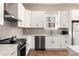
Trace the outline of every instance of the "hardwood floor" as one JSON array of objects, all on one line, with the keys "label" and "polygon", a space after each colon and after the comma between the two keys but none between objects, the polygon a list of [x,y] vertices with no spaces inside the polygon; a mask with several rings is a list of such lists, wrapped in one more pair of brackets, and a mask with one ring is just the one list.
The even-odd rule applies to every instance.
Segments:
[{"label": "hardwood floor", "polygon": [[27,55],[30,56],[67,56],[68,52],[67,50],[30,50],[29,54]]}]

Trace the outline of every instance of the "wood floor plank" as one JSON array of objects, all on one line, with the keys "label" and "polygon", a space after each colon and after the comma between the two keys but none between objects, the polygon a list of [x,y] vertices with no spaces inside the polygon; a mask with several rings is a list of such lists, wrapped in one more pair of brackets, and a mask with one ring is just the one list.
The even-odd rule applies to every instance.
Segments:
[{"label": "wood floor plank", "polygon": [[27,55],[30,56],[67,56],[68,52],[67,50],[30,50],[29,54]]}]

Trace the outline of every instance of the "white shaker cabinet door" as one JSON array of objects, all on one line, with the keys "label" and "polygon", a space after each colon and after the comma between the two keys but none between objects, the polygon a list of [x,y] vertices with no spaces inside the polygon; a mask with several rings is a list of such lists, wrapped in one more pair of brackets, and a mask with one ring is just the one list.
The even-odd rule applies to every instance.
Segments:
[{"label": "white shaker cabinet door", "polygon": [[71,38],[69,37],[61,37],[62,43],[62,48],[67,49],[68,45],[71,45]]},{"label": "white shaker cabinet door", "polygon": [[30,28],[30,23],[31,25],[30,21],[30,17],[31,11],[26,9],[25,14],[25,26],[26,28]]},{"label": "white shaker cabinet door", "polygon": [[[52,48],[59,48],[57,49],[61,48],[61,39],[60,41],[59,37],[55,37],[55,38],[51,40],[54,40],[50,42],[52,42]],[[53,43],[53,41],[54,41],[54,42]]]},{"label": "white shaker cabinet door", "polygon": [[47,37],[45,41],[47,51],[48,49],[51,50],[56,49],[60,49],[61,47],[61,43],[60,39],[57,38],[59,37]]},{"label": "white shaker cabinet door", "polygon": [[58,27],[61,28],[68,28],[69,26],[69,21],[70,23],[69,15],[70,17],[69,11],[59,11],[58,14]]},{"label": "white shaker cabinet door", "polygon": [[71,16],[72,20],[79,20],[79,10],[77,9],[73,9],[75,10],[71,10]]},{"label": "white shaker cabinet door", "polygon": [[52,49],[51,44],[51,38],[50,37],[46,37],[45,42],[45,44],[46,50],[51,49]]},{"label": "white shaker cabinet door", "polygon": [[31,11],[31,27],[36,28],[44,27],[44,12],[42,11]]},{"label": "white shaker cabinet door", "polygon": [[3,25],[4,23],[4,4],[2,3],[0,3],[0,25]]},{"label": "white shaker cabinet door", "polygon": [[35,43],[34,36],[31,36],[30,39],[30,47],[31,49],[35,49]]}]

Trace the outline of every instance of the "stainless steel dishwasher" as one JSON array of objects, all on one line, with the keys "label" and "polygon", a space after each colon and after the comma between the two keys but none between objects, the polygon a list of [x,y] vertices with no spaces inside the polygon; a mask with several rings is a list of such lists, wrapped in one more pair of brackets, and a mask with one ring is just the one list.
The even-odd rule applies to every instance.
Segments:
[{"label": "stainless steel dishwasher", "polygon": [[45,50],[45,36],[35,36],[35,50]]}]

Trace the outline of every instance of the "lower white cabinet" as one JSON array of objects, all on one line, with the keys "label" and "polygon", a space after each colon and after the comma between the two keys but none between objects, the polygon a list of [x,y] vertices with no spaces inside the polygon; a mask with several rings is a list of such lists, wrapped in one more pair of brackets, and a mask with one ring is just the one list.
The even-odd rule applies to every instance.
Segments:
[{"label": "lower white cabinet", "polygon": [[27,56],[30,50],[30,45],[28,44],[26,44],[26,56]]},{"label": "lower white cabinet", "polygon": [[71,38],[67,36],[68,37],[63,36],[59,36],[57,37],[46,37],[45,43],[46,47],[46,50],[54,50],[54,49],[56,50],[61,49],[59,50],[66,49],[67,49],[67,46],[70,45],[71,45]]},{"label": "lower white cabinet", "polygon": [[[56,37],[52,36],[46,36],[45,41],[45,49],[48,50],[58,50],[67,49],[67,46],[70,45],[71,45],[71,37],[67,36],[54,36]],[[30,49],[35,49],[35,40],[34,36],[28,36],[27,39],[29,46],[30,44]]]},{"label": "lower white cabinet", "polygon": [[34,49],[35,47],[35,45],[34,36],[28,36],[27,39],[27,44],[29,44],[30,48],[30,49]]},{"label": "lower white cabinet", "polygon": [[17,48],[18,44],[0,44],[0,55],[3,56],[17,56]]},{"label": "lower white cabinet", "polygon": [[7,56],[17,56],[17,43],[16,45],[12,45],[11,47],[11,45],[6,48],[10,48],[8,53],[4,55]]},{"label": "lower white cabinet", "polygon": [[62,48],[68,49],[66,48],[68,47],[66,46],[71,45],[71,38],[69,37],[61,37],[62,43]]},{"label": "lower white cabinet", "polygon": [[46,46],[46,50],[50,49],[49,50],[55,49],[59,48],[57,49],[61,48],[61,42],[59,38],[57,37],[46,37],[46,41],[45,39],[46,43],[45,41]]}]

